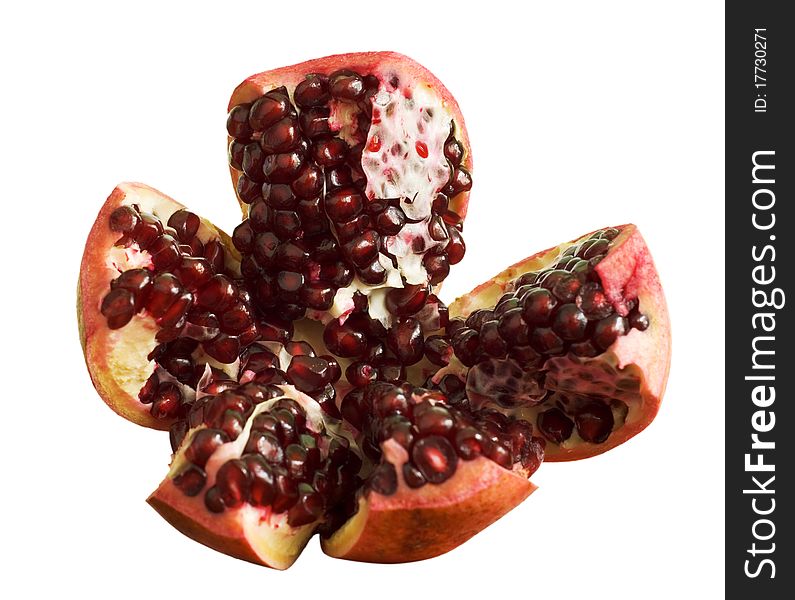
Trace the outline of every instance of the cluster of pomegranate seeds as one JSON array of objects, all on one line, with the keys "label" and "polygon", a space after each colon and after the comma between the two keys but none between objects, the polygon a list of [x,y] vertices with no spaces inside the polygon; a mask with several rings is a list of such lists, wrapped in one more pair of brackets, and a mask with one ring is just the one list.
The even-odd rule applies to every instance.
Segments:
[{"label": "cluster of pomegranate seeds", "polygon": [[618,400],[612,400],[608,402],[601,398],[584,395],[564,394],[559,393],[554,396],[554,406],[538,413],[537,420],[537,425],[544,437],[555,443],[561,444],[570,438],[575,428],[580,438],[589,443],[601,443],[607,440],[613,429],[616,421],[614,412],[624,419],[629,408],[622,402]]},{"label": "cluster of pomegranate seeds", "polygon": [[[331,309],[338,289],[350,286],[356,276],[363,285],[385,285],[388,266],[399,267],[396,258],[389,250],[389,240],[399,235],[408,222],[415,223],[404,212],[400,198],[381,198],[369,191],[361,154],[404,155],[402,145],[382,149],[377,134],[367,140],[371,125],[389,117],[374,106],[374,97],[384,86],[393,92],[400,83],[395,78],[383,86],[376,77],[342,69],[329,75],[310,74],[290,92],[284,87],[274,88],[253,102],[234,106],[228,114],[227,129],[232,139],[229,148],[229,164],[240,173],[236,190],[241,201],[250,205],[248,218],[235,229],[232,240],[244,258],[240,269],[250,285],[255,302],[262,308],[278,306],[281,314],[293,319],[303,316],[307,309],[322,311]],[[460,261],[465,253],[460,217],[449,210],[449,199],[471,188],[471,176],[461,164],[464,151],[452,130],[443,148],[450,179],[437,190],[431,213],[426,219],[427,235],[413,237],[412,250],[425,255],[422,261],[432,284],[445,279],[451,265]],[[428,147],[418,140],[414,151],[419,158],[428,158]]]},{"label": "cluster of pomegranate seeds", "polygon": [[[187,426],[194,432],[184,453],[185,463],[172,481],[187,496],[195,496],[204,491],[204,503],[208,510],[217,513],[247,504],[257,507],[269,507],[274,514],[287,513],[288,525],[296,527],[324,519],[334,519],[337,512],[345,519],[353,508],[351,499],[361,483],[357,475],[362,463],[345,438],[332,436],[324,430],[316,431],[307,422],[307,414],[297,401],[283,396],[281,389],[273,385],[250,382],[233,389],[226,390],[215,396],[207,396],[196,402],[186,418]],[[242,455],[224,462],[215,473],[214,485],[208,488],[205,468],[210,457],[221,445],[239,439],[249,418],[251,423]],[[263,411],[256,406],[275,399]]]},{"label": "cluster of pomegranate seeds", "polygon": [[[525,273],[513,282],[511,291],[504,294],[492,309],[477,309],[465,319],[452,319],[446,327],[455,356],[469,368],[484,359],[512,357],[526,368],[534,368],[546,357],[560,356],[569,352],[582,357],[593,357],[604,351],[621,335],[626,335],[633,327],[644,331],[649,325],[648,317],[640,313],[636,301],[632,304],[630,313],[625,317],[615,312],[613,306],[607,298],[594,268],[607,254],[611,242],[620,231],[611,228],[593,233],[587,240],[566,249],[555,265],[542,271]],[[438,364],[433,353],[427,357]]]},{"label": "cluster of pomegranate seeds", "polygon": [[[494,410],[473,411],[447,405],[448,399],[438,393],[404,383],[396,384],[376,382],[348,394],[342,403],[342,411],[347,420],[361,429],[361,446],[365,454],[377,464],[381,457],[380,444],[391,439],[405,448],[411,458],[403,467],[403,476],[408,486],[416,489],[427,483],[438,484],[448,480],[455,473],[459,460],[471,460],[483,455],[505,468],[510,469],[518,462],[530,475],[542,464],[545,440],[533,436],[533,426],[525,421],[512,418]],[[397,490],[397,477],[394,466],[387,462],[381,462],[368,479],[369,487],[382,495],[390,495]]]},{"label": "cluster of pomegranate seeds", "polygon": [[[175,417],[184,400],[182,390],[171,379],[195,388],[205,369],[206,362],[195,363],[194,352],[200,348],[203,353],[222,363],[234,363],[244,348],[260,337],[257,319],[248,291],[227,270],[225,249],[218,240],[210,240],[205,244],[199,238],[200,218],[185,209],[172,214],[165,224],[156,215],[142,211],[137,205],[118,207],[109,218],[111,230],[123,234],[116,244],[144,265],[123,271],[110,284],[111,289],[102,301],[101,311],[111,329],[118,329],[128,324],[136,314],[144,312],[154,318],[159,330],[156,337],[159,344],[149,356],[170,375],[164,382],[156,371],[138,395],[140,402],[152,405],[151,413],[158,418]],[[149,262],[144,262],[144,252],[149,256]]]},{"label": "cluster of pomegranate seeds", "polygon": [[388,329],[378,320],[371,318],[364,308],[365,302],[345,319],[334,319],[325,326],[323,337],[326,347],[336,356],[351,360],[345,371],[346,380],[354,387],[363,387],[372,381],[400,382],[406,378],[406,367],[421,361],[425,348],[425,332],[438,330],[447,321],[447,307],[425,286],[409,286],[392,290],[386,295],[386,303],[397,317]]}]

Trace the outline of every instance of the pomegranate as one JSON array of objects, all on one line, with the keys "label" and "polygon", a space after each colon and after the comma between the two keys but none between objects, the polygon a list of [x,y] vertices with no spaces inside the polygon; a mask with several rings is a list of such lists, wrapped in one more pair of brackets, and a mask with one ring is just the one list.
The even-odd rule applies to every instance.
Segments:
[{"label": "pomegranate", "polygon": [[164,194],[139,183],[119,184],[101,209],[85,246],[78,289],[78,319],[87,366],[100,396],[119,414],[141,425],[168,430],[173,454],[170,470],[148,502],[181,532],[223,553],[280,570],[290,566],[314,533],[328,555],[359,561],[402,562],[430,558],[456,547],[523,501],[536,487],[528,480],[543,462],[581,459],[609,450],[640,432],[655,417],[665,388],[670,360],[670,325],[661,285],[644,240],[633,224],[605,228],[523,259],[446,307],[436,294],[450,267],[464,257],[462,230],[471,184],[471,159],[465,127],[455,100],[432,74],[406,57],[392,53],[362,53],[329,57],[249,77],[233,93],[228,112],[229,163],[244,218],[230,237]]},{"label": "pomegranate", "polygon": [[293,563],[317,528],[335,510],[345,509],[343,500],[358,484],[359,459],[350,449],[346,438],[335,435],[325,428],[320,405],[292,387],[251,382],[202,398],[194,404],[185,420],[190,428],[174,456],[169,474],[147,502],[179,530],[204,544],[235,557],[278,569],[285,569]]},{"label": "pomegranate", "polygon": [[573,460],[601,453],[631,438],[647,426],[656,415],[667,381],[671,350],[670,327],[665,299],[653,261],[643,238],[635,226],[627,225],[603,229],[522,260],[454,302],[449,308],[450,319],[444,333],[426,355],[425,374],[431,374],[428,384],[450,394],[454,391],[474,408],[493,407],[534,424],[547,441],[546,461]]},{"label": "pomegranate", "polygon": [[321,532],[323,551],[332,556],[353,560],[388,563],[420,560],[439,555],[456,547],[515,507],[536,489],[528,479],[542,463],[544,452],[544,440],[533,436],[533,425],[492,410],[471,411],[463,407],[456,409],[445,395],[407,384],[375,382],[347,396],[342,413],[362,427],[357,441],[365,456],[375,465],[357,495],[355,513],[345,523],[335,523]]},{"label": "pomegranate", "polygon": [[337,55],[261,73],[248,78],[232,93],[227,122],[230,170],[245,217],[231,237],[243,257],[241,269],[260,308],[278,306],[281,313],[295,319],[307,314],[328,323],[331,318],[345,318],[356,306],[357,297],[367,304],[370,315],[389,325],[398,314],[386,298],[390,290],[426,288],[440,284],[465,254],[462,230],[471,184],[471,155],[464,121],[454,98],[434,75],[409,58],[389,51]]}]

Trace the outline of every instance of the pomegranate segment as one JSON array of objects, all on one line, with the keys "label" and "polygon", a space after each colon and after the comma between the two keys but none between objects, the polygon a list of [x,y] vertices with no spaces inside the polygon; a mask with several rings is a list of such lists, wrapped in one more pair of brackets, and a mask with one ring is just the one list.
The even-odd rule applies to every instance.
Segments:
[{"label": "pomegranate segment", "polygon": [[[463,258],[465,247],[461,231],[471,184],[471,160],[465,127],[456,102],[436,77],[411,59],[388,51],[333,56],[255,75],[243,82],[231,96],[228,119],[230,169],[246,219],[232,237],[236,248],[243,254],[244,275],[255,291],[254,302],[265,308],[276,306],[291,319],[306,315],[325,320],[347,316],[354,307],[354,294],[364,297],[371,315],[389,324],[396,314],[384,297],[389,289],[441,284],[452,266]],[[296,291],[304,282],[310,285],[303,294]]]},{"label": "pomegranate segment", "polygon": [[185,419],[188,430],[176,451],[169,474],[148,501],[159,513],[183,533],[213,548],[239,558],[274,568],[284,569],[290,566],[319,525],[334,516],[334,512],[349,509],[344,501],[359,484],[357,473],[362,463],[351,450],[347,439],[326,430],[319,404],[292,387],[250,382],[201,399],[194,404]]},{"label": "pomegranate segment", "polygon": [[[450,305],[451,317],[445,332],[454,358],[430,378],[429,385],[450,394],[451,387],[465,393],[466,402],[476,409],[490,406],[534,424],[547,441],[546,460],[572,460],[598,454],[624,442],[647,426],[656,414],[666,383],[670,356],[670,328],[665,300],[653,262],[641,235],[633,225],[604,229],[522,260]],[[437,349],[427,354],[429,361],[438,364],[440,357]]]},{"label": "pomegranate segment", "polygon": [[190,212],[174,200],[143,184],[123,183],[116,188],[101,209],[88,237],[81,265],[78,292],[78,321],[87,365],[97,391],[115,411],[136,423],[162,429],[168,427],[185,403],[193,400],[197,386],[215,368],[232,371],[241,349],[257,336],[255,323],[251,319],[247,292],[234,282],[240,264],[224,233]]},{"label": "pomegranate segment", "polygon": [[413,489],[411,477],[417,472],[406,462],[406,452],[397,442],[390,440],[385,443],[385,453],[391,456],[391,462],[386,463],[397,481],[397,486],[391,494],[384,495],[372,482],[370,494],[359,497],[357,510],[352,518],[328,537],[321,538],[322,551],[333,557],[366,562],[395,563],[424,560],[452,550],[501,517],[528,497],[536,488],[528,479],[481,456],[469,461],[459,461],[455,476],[437,485],[426,485],[419,489]]}]

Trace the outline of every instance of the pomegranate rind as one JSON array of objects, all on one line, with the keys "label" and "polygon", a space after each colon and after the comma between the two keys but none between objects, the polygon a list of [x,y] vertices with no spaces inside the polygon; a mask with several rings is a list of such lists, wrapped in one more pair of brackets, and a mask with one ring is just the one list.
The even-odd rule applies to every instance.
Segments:
[{"label": "pomegranate rind", "polygon": [[[384,77],[388,74],[397,73],[403,81],[410,80],[416,84],[424,84],[431,88],[440,98],[453,117],[456,124],[456,137],[464,148],[464,156],[461,164],[471,173],[473,166],[469,139],[464,119],[457,101],[440,80],[426,68],[412,59],[399,53],[387,51],[349,53],[329,56],[271,70],[250,76],[235,89],[229,101],[228,110],[239,104],[252,102],[273,88],[284,85],[292,91],[309,73],[329,74],[340,69],[350,69],[363,74],[372,74]],[[464,219],[467,212],[469,191],[459,194],[450,201],[450,209]],[[237,170],[230,167],[230,173],[235,187],[240,176]],[[248,207],[245,203],[239,202],[244,215],[247,215]],[[232,139],[227,136],[227,145]]]},{"label": "pomegranate rind", "polygon": [[189,497],[174,484],[173,479],[187,464],[186,453],[193,435],[205,425],[191,430],[173,456],[168,474],[147,501],[162,517],[183,534],[211,548],[228,555],[257,564],[280,570],[290,568],[318,527],[319,521],[297,527],[289,526],[287,513],[273,514],[270,507],[257,507],[246,504],[234,509],[228,508],[221,513],[211,513],[204,504],[204,493],[213,482],[218,471],[228,460],[240,458],[243,453],[255,416],[271,407],[281,398],[292,398],[306,410],[307,423],[314,432],[325,429],[322,410],[315,400],[291,386],[279,386],[284,394],[258,405],[249,417],[243,432],[238,438],[222,445],[210,456],[206,465],[207,483],[200,494]]},{"label": "pomegranate rind", "polygon": [[408,488],[400,475],[402,465],[408,458],[404,450],[390,440],[394,453],[400,457],[393,461],[398,473],[398,490],[394,495],[386,496],[372,492],[360,498],[357,513],[328,538],[321,541],[323,551],[333,557],[356,561],[378,563],[399,563],[423,560],[443,554],[457,547],[500,518],[523,501],[536,489],[535,485],[519,473],[507,470],[483,456],[471,461],[460,461],[453,477],[439,485],[427,484],[417,489]]},{"label": "pomegranate rind", "polygon": [[202,544],[227,555],[260,565],[280,570],[288,569],[295,561],[314,532],[315,524],[294,528],[287,526],[275,528],[261,518],[261,511],[249,506],[214,514],[207,511],[203,504],[202,495],[192,498],[185,496],[173,483],[168,476],[147,501],[162,517],[183,534]]},{"label": "pomegranate rind", "polygon": [[[153,188],[141,183],[127,182],[118,185],[104,203],[88,235],[79,273],[77,296],[77,312],[79,333],[86,363],[93,385],[105,403],[118,414],[128,420],[143,426],[163,430],[168,428],[172,420],[154,418],[150,413],[150,406],[138,401],[138,392],[152,372],[154,366],[146,357],[156,345],[155,336],[158,331],[153,319],[143,314],[137,315],[125,326],[116,330],[109,329],[105,318],[100,311],[101,302],[110,289],[110,282],[120,274],[110,263],[110,253],[121,234],[112,231],[108,224],[111,213],[121,205],[138,204],[142,210],[155,213],[164,219],[185,206]],[[202,241],[219,238],[233,259],[237,256],[229,236],[203,219],[198,235]]]},{"label": "pomegranate rind", "polygon": [[[636,225],[628,224],[614,227],[620,230],[605,258],[595,268],[607,295],[619,314],[628,314],[625,299],[637,298],[643,313],[649,317],[650,325],[646,331],[631,330],[627,335],[619,337],[609,349],[597,357],[581,359],[574,357],[578,365],[599,365],[600,369],[607,367],[638,379],[639,389],[636,402],[629,403],[629,411],[624,425],[613,432],[605,442],[599,444],[579,443],[567,447],[554,444],[546,445],[545,462],[580,460],[603,453],[629,440],[649,425],[657,415],[666,387],[671,362],[671,332],[669,315],[663,289],[650,252]],[[465,316],[477,309],[492,306],[508,288],[509,283],[523,273],[548,268],[566,248],[587,238],[592,232],[575,240],[537,253],[512,265],[494,277],[453,302],[449,308],[451,318]],[[563,373],[573,357],[551,358],[546,366]],[[548,371],[547,384],[551,380]]]}]

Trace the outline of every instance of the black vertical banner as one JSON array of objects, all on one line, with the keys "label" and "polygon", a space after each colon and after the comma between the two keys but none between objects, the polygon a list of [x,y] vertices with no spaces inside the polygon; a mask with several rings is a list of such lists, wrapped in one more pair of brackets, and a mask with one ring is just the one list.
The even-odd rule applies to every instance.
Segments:
[{"label": "black vertical banner", "polygon": [[791,208],[795,200],[795,144],[793,80],[795,76],[795,26],[786,15],[792,7],[786,2],[745,1],[726,5],[726,476],[726,595],[758,599],[795,598],[795,533],[793,529],[795,465],[795,375],[793,313],[795,306],[795,217]]}]

